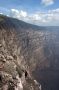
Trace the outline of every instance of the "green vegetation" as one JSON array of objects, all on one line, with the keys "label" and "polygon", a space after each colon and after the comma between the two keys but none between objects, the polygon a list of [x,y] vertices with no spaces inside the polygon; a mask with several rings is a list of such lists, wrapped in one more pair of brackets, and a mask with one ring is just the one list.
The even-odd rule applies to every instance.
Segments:
[{"label": "green vegetation", "polygon": [[0,22],[3,21],[5,21],[3,20],[7,17],[1,14],[0,15]]}]

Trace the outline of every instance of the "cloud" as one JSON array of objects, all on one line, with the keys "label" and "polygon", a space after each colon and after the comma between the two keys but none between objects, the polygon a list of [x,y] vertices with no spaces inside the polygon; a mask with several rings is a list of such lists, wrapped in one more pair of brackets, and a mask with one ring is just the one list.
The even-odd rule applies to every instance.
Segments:
[{"label": "cloud", "polygon": [[11,16],[18,18],[19,19],[28,17],[27,16],[27,12],[26,12],[22,10],[20,10],[20,11],[15,9],[11,9],[11,14],[10,12]]},{"label": "cloud", "polygon": [[[55,25],[59,24],[59,8],[58,8],[54,10],[50,10],[46,12],[37,12],[29,14],[28,12],[22,10],[12,9],[10,11],[10,16],[14,18],[16,18],[20,20],[22,20],[26,22],[38,25]],[[58,22],[58,23],[57,24],[57,22]]]},{"label": "cloud", "polygon": [[54,4],[54,0],[42,0],[42,4],[46,6],[48,6]]},{"label": "cloud", "polygon": [[53,10],[49,10],[49,13],[52,13],[50,12],[55,13],[59,13],[59,8]]},{"label": "cloud", "polygon": [[2,11],[0,14],[3,15]]}]

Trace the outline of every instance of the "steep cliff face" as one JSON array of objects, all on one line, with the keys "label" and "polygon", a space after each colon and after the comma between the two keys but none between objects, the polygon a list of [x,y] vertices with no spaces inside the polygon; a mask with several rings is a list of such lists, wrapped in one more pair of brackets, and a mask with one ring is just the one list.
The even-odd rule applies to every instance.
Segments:
[{"label": "steep cliff face", "polygon": [[[0,87],[4,89],[2,90],[7,90],[9,88],[9,90],[41,90],[41,86],[42,88],[42,90],[59,90],[59,84],[58,86],[59,80],[59,27],[39,27],[34,25],[28,24],[24,22],[11,18],[9,18],[5,16],[0,16],[0,80],[1,82]],[[5,89],[6,87],[7,89]],[[9,78],[6,78],[7,77]]]},{"label": "steep cliff face", "polygon": [[[39,83],[35,80],[30,71],[30,66],[28,66],[28,62],[27,64],[28,59],[27,57],[29,56],[26,56],[28,52],[27,53],[28,47],[28,41],[29,43],[27,36],[28,38],[27,34],[28,32],[26,30],[26,23],[25,23],[21,21],[19,21],[15,19],[9,18],[5,16],[0,16],[0,90],[41,90],[41,87]],[[28,24],[27,29],[29,26]]]}]

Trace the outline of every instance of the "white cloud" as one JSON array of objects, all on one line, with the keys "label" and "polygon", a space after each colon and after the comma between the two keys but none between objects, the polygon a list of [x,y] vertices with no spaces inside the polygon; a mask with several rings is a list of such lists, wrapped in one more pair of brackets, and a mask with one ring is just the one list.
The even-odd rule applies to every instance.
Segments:
[{"label": "white cloud", "polygon": [[54,0],[42,0],[42,4],[44,4],[46,6],[54,4]]},{"label": "white cloud", "polygon": [[38,15],[40,14],[33,14],[31,18],[33,19],[31,20],[40,21],[42,18]]},{"label": "white cloud", "polygon": [[11,14],[10,12],[11,16],[12,16],[19,19],[24,18],[28,17],[27,16],[27,12],[26,12],[22,10],[20,10],[20,11],[15,9],[11,9]]},{"label": "white cloud", "polygon": [[4,13],[0,13],[2,15]]},{"label": "white cloud", "polygon": [[11,11],[15,13],[19,13],[19,11],[15,9],[11,9]]},{"label": "white cloud", "polygon": [[55,13],[59,13],[59,8],[58,8],[54,10],[49,10],[49,13],[52,13],[50,12]]},{"label": "white cloud", "polygon": [[[30,14],[28,12],[21,10],[20,11],[15,9],[11,9],[10,13],[11,17],[18,18],[16,19],[22,20],[26,22],[38,25],[56,25],[56,22],[58,25],[59,23],[59,8],[58,8],[54,10],[50,10],[46,12],[38,12]],[[58,23],[57,23],[57,22],[58,22]]]},{"label": "white cloud", "polygon": [[23,17],[27,17],[27,12],[21,10],[20,13],[21,16]]}]

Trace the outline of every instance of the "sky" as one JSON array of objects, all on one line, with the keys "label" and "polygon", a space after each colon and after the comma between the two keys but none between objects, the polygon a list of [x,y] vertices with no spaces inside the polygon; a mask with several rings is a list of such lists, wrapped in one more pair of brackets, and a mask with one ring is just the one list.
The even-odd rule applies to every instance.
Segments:
[{"label": "sky", "polygon": [[2,14],[6,15],[10,17],[16,18],[23,21],[33,24],[41,26],[59,26],[59,0],[0,0],[0,14]]}]

